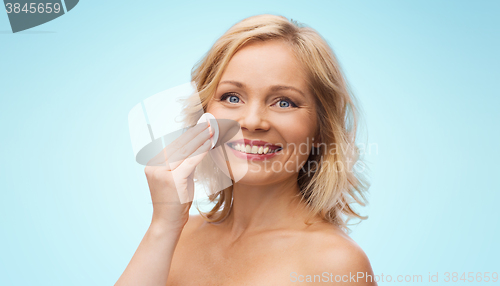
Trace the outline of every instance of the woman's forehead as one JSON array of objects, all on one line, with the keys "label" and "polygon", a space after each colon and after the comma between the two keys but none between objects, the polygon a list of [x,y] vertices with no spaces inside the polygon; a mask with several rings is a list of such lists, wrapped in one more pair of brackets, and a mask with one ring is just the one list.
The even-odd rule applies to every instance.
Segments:
[{"label": "woman's forehead", "polygon": [[307,81],[301,64],[296,57],[292,49],[285,43],[281,41],[267,41],[265,42],[256,42],[246,45],[235,53],[229,62],[219,82],[219,85],[229,82],[234,82],[241,83],[245,86],[240,85],[239,88],[248,87],[262,88],[273,86],[288,86],[305,92],[307,85]]}]

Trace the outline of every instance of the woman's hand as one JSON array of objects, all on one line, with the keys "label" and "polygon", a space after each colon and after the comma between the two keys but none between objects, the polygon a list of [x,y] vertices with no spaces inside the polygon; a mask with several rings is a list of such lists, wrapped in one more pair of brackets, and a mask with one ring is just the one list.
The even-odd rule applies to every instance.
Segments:
[{"label": "woman's hand", "polygon": [[193,178],[195,169],[210,149],[211,145],[211,138],[213,134],[209,127],[209,122],[202,122],[189,129],[165,148],[159,154],[149,161],[145,169],[145,173],[147,178],[153,205],[153,215],[151,224],[162,228],[177,229],[182,230],[189,217],[189,211],[194,195],[194,183]]},{"label": "woman's hand", "polygon": [[208,123],[204,122],[188,130],[165,148],[159,154],[149,161],[145,171],[151,194],[153,205],[153,215],[152,222],[139,246],[125,270],[118,280],[115,285],[120,286],[129,285],[133,286],[166,285],[173,254],[183,228],[189,217],[189,208],[194,195],[194,184],[193,180],[194,170],[210,149],[212,133],[210,132]]}]

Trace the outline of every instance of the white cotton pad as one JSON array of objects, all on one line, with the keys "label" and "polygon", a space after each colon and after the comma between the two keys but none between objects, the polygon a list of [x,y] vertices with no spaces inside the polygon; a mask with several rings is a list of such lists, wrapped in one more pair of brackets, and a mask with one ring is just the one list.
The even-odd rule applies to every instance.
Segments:
[{"label": "white cotton pad", "polygon": [[218,140],[219,134],[219,127],[217,122],[214,116],[210,113],[204,113],[200,118],[197,123],[198,124],[200,123],[209,121],[210,125],[210,127],[208,127],[212,130],[213,134],[212,139],[212,143],[211,150],[215,146]]}]

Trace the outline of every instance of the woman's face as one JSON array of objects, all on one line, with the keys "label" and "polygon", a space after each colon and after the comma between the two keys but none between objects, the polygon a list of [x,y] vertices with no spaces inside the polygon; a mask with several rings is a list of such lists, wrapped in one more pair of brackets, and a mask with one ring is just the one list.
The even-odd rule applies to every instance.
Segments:
[{"label": "woman's face", "polygon": [[[239,122],[241,129],[241,134],[230,140],[224,146],[234,178],[242,178],[239,182],[251,185],[262,185],[282,181],[296,175],[309,156],[313,142],[318,141],[314,138],[317,128],[317,119],[314,99],[308,88],[305,73],[300,63],[295,57],[291,48],[285,43],[281,41],[252,42],[243,47],[233,56],[224,72],[214,95],[207,107],[207,112],[212,114],[218,119],[229,119]],[[281,150],[271,154],[268,152],[281,146]],[[257,142],[251,140],[259,140],[265,142]]]}]

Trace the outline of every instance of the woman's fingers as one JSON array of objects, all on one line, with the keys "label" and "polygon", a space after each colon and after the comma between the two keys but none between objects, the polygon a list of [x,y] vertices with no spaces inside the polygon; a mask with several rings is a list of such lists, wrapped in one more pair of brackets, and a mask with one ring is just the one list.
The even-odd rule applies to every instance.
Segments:
[{"label": "woman's fingers", "polygon": [[211,145],[211,141],[212,140],[208,139],[194,152],[196,155],[191,156],[185,159],[181,162],[177,162],[180,164],[176,167],[175,171],[179,170],[178,174],[183,178],[190,176],[196,167],[202,160],[206,155],[210,149]]},{"label": "woman's fingers", "polygon": [[[173,164],[179,161],[181,161],[186,157],[192,154],[194,150],[202,144],[204,140],[198,139],[205,135],[200,136],[200,134],[205,134],[208,136],[209,133],[208,124],[204,122],[194,126],[190,128],[175,140],[163,149],[151,159],[149,161],[147,164],[149,166],[167,166],[171,170],[172,170],[181,163]],[[180,149],[180,153],[174,156],[179,151]],[[183,158],[182,154],[186,155]],[[194,147],[195,144],[199,144]],[[192,142],[193,140],[197,142]]]},{"label": "woman's fingers", "polygon": [[147,166],[167,166],[167,155],[166,148],[163,148],[160,152],[151,159],[148,161]]},{"label": "woman's fingers", "polygon": [[[184,160],[172,171],[173,177],[174,182],[176,187],[179,198],[181,204],[192,201],[194,194],[194,187],[186,185],[184,184],[193,184],[192,178],[196,167],[202,160],[206,155],[210,149],[212,140],[208,139],[194,152],[198,155],[188,157]],[[190,180],[186,180],[186,178],[191,178]]]},{"label": "woman's fingers", "polygon": [[211,135],[208,128],[202,131],[202,132],[198,134],[188,142],[181,147],[176,149],[174,152],[170,153],[171,148],[167,149],[167,156],[170,169],[173,170],[177,168],[182,162],[189,158],[194,157],[203,152],[208,151],[203,148],[199,149],[208,139],[210,147],[210,139]]},{"label": "woman's fingers", "polygon": [[180,136],[168,145],[166,148],[167,153],[166,154],[168,158],[185,146],[201,133],[206,131],[208,135],[208,126],[209,126],[207,122],[202,122],[193,127],[190,128]]}]

